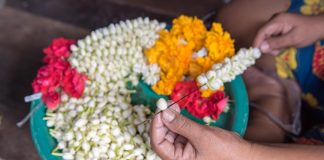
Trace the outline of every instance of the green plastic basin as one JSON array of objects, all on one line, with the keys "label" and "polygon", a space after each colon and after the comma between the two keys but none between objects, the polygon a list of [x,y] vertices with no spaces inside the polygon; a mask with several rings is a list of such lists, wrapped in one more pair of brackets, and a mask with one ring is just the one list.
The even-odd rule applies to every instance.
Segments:
[{"label": "green plastic basin", "polygon": [[[235,102],[230,103],[230,110],[226,113],[222,113],[219,119],[211,125],[235,132],[242,136],[244,135],[247,125],[249,112],[248,103],[248,99],[246,89],[242,79],[240,76],[237,76],[235,80],[230,83],[225,84],[225,93],[231,97],[229,98]],[[45,160],[61,160],[62,158],[55,156],[51,155],[52,150],[56,147],[56,140],[49,134],[49,130],[47,126],[46,127],[46,122],[43,118],[46,112],[46,108],[43,104],[33,115],[30,120],[31,134],[35,145],[41,158]],[[156,94],[152,91],[150,87],[142,82],[141,82],[133,89],[137,90],[136,94],[132,94],[132,103],[136,104],[140,103],[150,106],[151,110],[155,110],[155,102],[161,97],[167,98]],[[193,117],[188,111],[182,110],[182,114],[194,121],[203,124],[204,122],[200,119]],[[32,101],[31,108],[32,110],[38,104],[40,100]]]}]

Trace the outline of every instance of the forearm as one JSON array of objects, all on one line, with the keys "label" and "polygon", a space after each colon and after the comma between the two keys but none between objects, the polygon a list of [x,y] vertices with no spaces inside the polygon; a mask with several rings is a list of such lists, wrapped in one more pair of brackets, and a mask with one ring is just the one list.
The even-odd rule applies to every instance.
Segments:
[{"label": "forearm", "polygon": [[309,160],[316,160],[320,159],[324,157],[324,146],[313,146],[307,145],[287,144],[253,144],[252,151],[252,159],[255,160],[263,159],[264,160],[294,160],[298,159]]},{"label": "forearm", "polygon": [[261,26],[269,20],[274,14],[284,12],[289,8],[289,0],[278,0],[274,3],[273,1],[265,0],[234,0],[228,4],[223,6],[218,12],[216,21],[221,22],[225,30],[231,33],[231,37],[235,39],[235,46],[238,48],[251,46],[254,39],[255,35]]},{"label": "forearm", "polygon": [[324,14],[320,14],[322,15],[314,16],[314,18],[317,23],[315,25],[316,30],[320,37],[319,36],[319,40],[324,40]]}]

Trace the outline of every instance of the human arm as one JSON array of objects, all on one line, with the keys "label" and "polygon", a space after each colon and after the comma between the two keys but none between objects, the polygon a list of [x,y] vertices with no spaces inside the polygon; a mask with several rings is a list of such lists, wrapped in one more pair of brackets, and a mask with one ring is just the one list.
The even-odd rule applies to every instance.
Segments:
[{"label": "human arm", "polygon": [[225,159],[229,160],[233,159],[250,160],[260,160],[258,159],[271,160],[275,159],[279,160],[302,159],[309,160],[318,159],[324,156],[324,146],[309,146],[285,144],[261,144],[245,141],[236,134],[222,129],[198,124],[184,117],[179,114],[180,109],[177,107],[173,107],[173,109],[168,109],[155,116],[151,126],[151,133],[150,133],[152,148],[161,158],[166,160],[171,159],[179,160],[186,159],[195,159],[199,160],[204,159]]},{"label": "human arm", "polygon": [[310,16],[306,16],[288,13],[281,13],[273,18],[262,27],[258,32],[253,43],[254,46],[260,48],[263,53],[269,53],[275,55],[279,54],[281,50],[287,47],[304,47],[318,40],[324,39],[324,15]]}]

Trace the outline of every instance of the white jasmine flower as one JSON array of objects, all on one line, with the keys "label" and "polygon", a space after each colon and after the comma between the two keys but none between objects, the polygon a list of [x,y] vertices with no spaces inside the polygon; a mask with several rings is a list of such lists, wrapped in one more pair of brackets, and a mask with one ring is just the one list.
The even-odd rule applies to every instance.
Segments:
[{"label": "white jasmine flower", "polygon": [[208,80],[206,76],[203,74],[201,76],[200,74],[197,78],[197,80],[201,85],[206,84],[207,84]]},{"label": "white jasmine flower", "polygon": [[[125,157],[132,157],[129,159],[134,159],[136,155],[144,160],[144,156],[150,149],[144,143],[149,144],[148,135],[142,132],[148,132],[147,125],[135,126],[151,114],[142,106],[131,106],[130,92],[126,87],[126,82],[131,81],[135,86],[138,82],[140,73],[144,81],[154,84],[159,80],[160,70],[159,66],[155,64],[150,65],[146,65],[146,60],[143,54],[144,49],[153,45],[155,41],[159,36],[159,31],[166,25],[147,19],[139,18],[134,20],[128,20],[119,24],[112,24],[107,27],[101,28],[93,32],[83,40],[79,40],[77,44],[71,46],[72,53],[69,59],[72,65],[80,72],[85,72],[89,79],[87,80],[84,94],[80,99],[64,97],[62,94],[62,101],[60,108],[50,113],[55,115],[54,118],[48,118],[47,124],[53,128],[50,134],[54,135],[63,151],[63,159],[112,159],[117,157],[120,159],[128,159]],[[139,133],[144,134],[146,139],[140,138]],[[114,152],[115,148],[120,148],[119,152]],[[138,146],[143,146],[137,151]],[[82,148],[77,150],[74,148]]]},{"label": "white jasmine flower", "polygon": [[168,105],[166,100],[162,98],[160,98],[157,102],[157,104],[156,105],[159,110],[163,110],[167,109]]},{"label": "white jasmine flower", "polygon": [[207,49],[204,47],[202,48],[196,52],[192,54],[194,55],[192,57],[194,58],[203,57],[207,55],[208,53]]},{"label": "white jasmine flower", "polygon": [[66,152],[65,154],[64,152],[62,158],[66,160],[70,160],[74,159],[74,155],[72,153]]},{"label": "white jasmine flower", "polygon": [[75,122],[74,126],[75,125],[77,127],[81,127],[85,125],[87,122],[87,120],[83,118],[79,119]]},{"label": "white jasmine flower", "polygon": [[216,90],[220,88],[224,83],[229,82],[235,79],[236,76],[243,73],[245,69],[254,64],[256,59],[260,57],[261,54],[259,49],[255,48],[253,48],[247,49],[243,48],[238,51],[238,53],[231,58],[226,58],[225,57],[224,62],[217,64],[214,65],[211,71],[208,71],[206,76],[203,74],[197,77],[197,80],[201,86],[202,85],[207,84],[207,87],[203,85],[202,89],[208,89]]},{"label": "white jasmine flower", "polygon": [[46,124],[48,128],[49,126],[49,128],[54,126],[55,122],[52,120],[47,120]]}]

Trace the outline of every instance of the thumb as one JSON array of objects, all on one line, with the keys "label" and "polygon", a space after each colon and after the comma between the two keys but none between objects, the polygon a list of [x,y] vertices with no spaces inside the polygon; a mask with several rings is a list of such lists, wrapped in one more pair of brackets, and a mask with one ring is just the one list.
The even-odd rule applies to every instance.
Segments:
[{"label": "thumb", "polygon": [[202,135],[201,135],[205,129],[205,126],[203,126],[197,123],[192,121],[185,117],[179,114],[179,113],[172,109],[167,109],[162,112],[162,119],[167,128],[176,133],[188,139],[194,146],[199,147],[200,143],[200,141],[199,140]]}]

